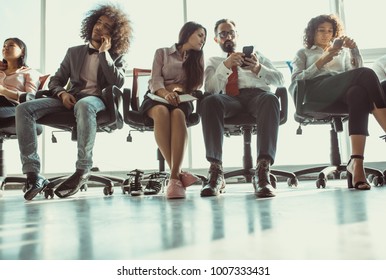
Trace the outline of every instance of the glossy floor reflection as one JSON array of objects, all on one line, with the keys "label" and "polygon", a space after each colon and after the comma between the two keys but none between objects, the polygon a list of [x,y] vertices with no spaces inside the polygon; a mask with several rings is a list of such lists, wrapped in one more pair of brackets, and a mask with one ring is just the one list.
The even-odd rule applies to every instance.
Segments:
[{"label": "glossy floor reflection", "polygon": [[70,198],[45,200],[42,195],[30,202],[24,202],[21,190],[5,190],[0,201],[0,259],[74,259],[104,259],[108,260],[133,259],[294,259],[386,259],[386,218],[386,187],[375,187],[370,191],[351,191],[346,188],[344,181],[330,180],[326,189],[316,189],[313,181],[303,182],[301,187],[297,189],[288,188],[285,183],[278,183],[278,196],[273,199],[255,199],[251,184],[228,184],[226,193],[218,197],[203,198],[199,196],[200,185],[189,187],[186,200],[166,200],[163,195],[135,197],[122,194],[118,186],[112,196],[104,196],[101,188],[89,188],[87,192],[81,192]]}]

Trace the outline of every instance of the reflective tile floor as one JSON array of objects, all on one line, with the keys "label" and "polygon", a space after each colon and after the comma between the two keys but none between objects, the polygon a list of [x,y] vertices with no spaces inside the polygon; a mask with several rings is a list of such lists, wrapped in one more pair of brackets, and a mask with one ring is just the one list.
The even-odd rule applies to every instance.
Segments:
[{"label": "reflective tile floor", "polygon": [[91,188],[68,199],[45,199],[42,195],[30,202],[25,202],[21,190],[5,190],[0,200],[0,259],[9,260],[21,259],[62,260],[96,260],[197,259],[258,259],[273,260],[292,259],[296,260],[379,259],[386,259],[386,187],[374,187],[369,191],[351,191],[347,189],[344,180],[329,180],[326,189],[316,189],[314,181],[303,182],[299,188],[295,189],[287,187],[286,183],[278,183],[278,196],[273,199],[256,199],[253,194],[251,184],[228,184],[226,193],[218,197],[204,198],[199,197],[200,186],[196,185],[188,188],[186,200],[166,200],[163,195],[134,197],[122,193],[120,187],[116,187],[113,195],[106,197],[100,187]]}]

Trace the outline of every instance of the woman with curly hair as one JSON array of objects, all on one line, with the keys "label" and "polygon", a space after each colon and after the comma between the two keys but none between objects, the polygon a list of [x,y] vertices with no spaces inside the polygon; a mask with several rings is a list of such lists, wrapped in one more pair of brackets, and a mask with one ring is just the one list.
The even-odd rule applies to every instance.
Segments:
[{"label": "woman with curly hair", "polygon": [[351,146],[351,158],[347,165],[348,188],[354,188],[360,190],[370,190],[370,185],[366,179],[363,162],[366,137],[368,133],[368,120],[370,112],[386,133],[386,104],[380,83],[373,70],[363,67],[362,57],[354,40],[344,34],[343,26],[336,15],[319,15],[309,21],[304,33],[304,47],[296,53],[293,63],[292,82],[289,89],[292,95],[296,95],[298,80],[305,80],[305,95],[308,101],[312,101],[315,103],[330,104],[319,109],[335,110],[345,108],[349,112],[348,124]]},{"label": "woman with curly hair", "polygon": [[75,173],[62,182],[54,191],[57,196],[63,198],[75,194],[88,179],[92,165],[92,152],[95,140],[97,126],[96,117],[98,112],[107,109],[101,95],[103,90],[113,86],[122,87],[125,79],[123,54],[127,52],[130,44],[131,31],[130,22],[127,16],[117,7],[109,5],[101,5],[88,13],[81,26],[81,36],[87,43],[82,45],[69,48],[58,70],[51,78],[48,86],[52,97],[39,99],[19,105],[16,110],[16,123],[23,173],[27,174],[26,191],[24,196],[26,200],[30,200],[47,187],[49,182],[40,174],[40,161],[37,150],[36,120],[48,114],[71,110],[75,115],[77,126],[77,142],[78,154]]},{"label": "woman with curly hair", "polygon": [[140,109],[143,114],[154,120],[154,131],[156,142],[170,169],[170,178],[166,193],[167,198],[185,198],[185,188],[194,183],[198,178],[187,172],[182,172],[181,167],[186,147],[188,134],[187,130],[186,119],[193,111],[193,106],[192,102],[180,102],[179,94],[183,93],[190,94],[201,87],[203,83],[204,69],[203,49],[206,39],[206,29],[200,24],[193,22],[186,22],[180,31],[178,43],[174,44],[170,47],[157,49],[155,53],[149,86],[149,91],[165,100],[165,102],[159,102],[146,97],[143,102]]}]

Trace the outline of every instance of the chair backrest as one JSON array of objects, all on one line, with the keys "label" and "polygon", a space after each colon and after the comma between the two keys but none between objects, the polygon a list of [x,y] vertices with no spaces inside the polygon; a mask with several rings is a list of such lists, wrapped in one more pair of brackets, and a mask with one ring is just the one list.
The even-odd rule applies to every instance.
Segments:
[{"label": "chair backrest", "polygon": [[44,90],[48,89],[48,86],[50,74],[45,74],[47,75],[44,75],[40,77],[39,78],[39,85],[38,90]]},{"label": "chair backrest", "polygon": [[149,69],[133,68],[133,81],[132,85],[131,102],[131,106],[132,110],[138,111],[141,101],[142,101],[139,92],[139,77],[149,77],[151,73],[151,70]]}]

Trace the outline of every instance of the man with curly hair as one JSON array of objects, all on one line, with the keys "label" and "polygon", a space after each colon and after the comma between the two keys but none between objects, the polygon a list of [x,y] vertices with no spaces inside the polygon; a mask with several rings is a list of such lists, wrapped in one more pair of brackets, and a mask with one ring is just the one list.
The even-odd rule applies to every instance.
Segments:
[{"label": "man with curly hair", "polygon": [[77,123],[77,143],[78,155],[76,163],[76,172],[58,186],[55,190],[55,194],[61,198],[68,197],[76,193],[84,183],[88,180],[92,166],[92,154],[97,128],[96,116],[98,112],[107,109],[101,97],[101,93],[105,88],[115,86],[122,87],[124,83],[124,63],[123,56],[128,50],[130,43],[132,29],[128,17],[118,7],[110,5],[100,5],[96,9],[89,11],[81,26],[81,37],[87,44],[69,48],[57,72],[52,76],[48,85],[51,97],[38,99],[23,104],[17,107],[16,114],[16,123],[23,173],[27,175],[25,199],[30,201],[47,186],[49,181],[40,174],[40,159],[37,152],[36,120],[49,114],[70,110],[74,112]]}]

